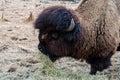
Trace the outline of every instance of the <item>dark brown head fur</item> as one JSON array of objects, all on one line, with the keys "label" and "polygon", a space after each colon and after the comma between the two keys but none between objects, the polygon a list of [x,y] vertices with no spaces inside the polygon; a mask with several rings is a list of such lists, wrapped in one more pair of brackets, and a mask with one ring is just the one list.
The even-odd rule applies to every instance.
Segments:
[{"label": "dark brown head fur", "polygon": [[47,29],[49,29],[50,31],[50,29],[59,31],[67,29],[69,27],[71,19],[72,19],[72,16],[69,10],[68,11],[65,7],[61,6],[52,6],[54,7],[49,7],[42,12],[37,19],[35,23],[35,28],[37,29],[41,29],[41,31]]}]

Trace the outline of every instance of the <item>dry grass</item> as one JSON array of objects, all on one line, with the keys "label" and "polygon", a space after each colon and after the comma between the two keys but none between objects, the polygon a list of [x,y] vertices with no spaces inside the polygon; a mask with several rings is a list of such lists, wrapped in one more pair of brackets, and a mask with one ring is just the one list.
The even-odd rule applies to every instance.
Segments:
[{"label": "dry grass", "polygon": [[26,22],[33,22],[34,21],[34,17],[32,12],[30,12],[29,16],[26,20]]},{"label": "dry grass", "polygon": [[3,12],[0,20],[0,22],[4,22],[9,20],[5,19],[3,14],[4,14]]},{"label": "dry grass", "polygon": [[39,54],[39,59],[42,63],[43,64],[41,68],[41,64],[40,67],[34,74],[30,76],[27,80],[108,80],[106,76],[104,75],[100,75],[92,76],[87,73],[80,71],[65,70],[57,68],[58,67],[54,65],[48,58],[48,57],[40,53]]}]

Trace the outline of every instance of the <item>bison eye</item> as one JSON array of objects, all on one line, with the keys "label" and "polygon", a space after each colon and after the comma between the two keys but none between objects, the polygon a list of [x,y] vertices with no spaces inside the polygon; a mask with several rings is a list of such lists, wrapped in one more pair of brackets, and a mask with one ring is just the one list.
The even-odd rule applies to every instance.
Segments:
[{"label": "bison eye", "polygon": [[52,38],[56,40],[59,38],[59,34],[57,33],[52,33]]}]

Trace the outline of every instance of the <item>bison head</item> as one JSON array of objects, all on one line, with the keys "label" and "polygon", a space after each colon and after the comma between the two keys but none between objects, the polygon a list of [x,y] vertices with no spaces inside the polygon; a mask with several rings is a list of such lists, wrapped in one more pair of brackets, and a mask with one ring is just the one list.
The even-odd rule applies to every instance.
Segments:
[{"label": "bison head", "polygon": [[[74,18],[72,14],[69,10],[64,7],[60,6],[52,6],[54,7],[50,7],[44,10],[38,17],[35,22],[34,28],[39,29],[39,42],[40,42],[38,46],[38,48],[43,54],[48,55],[51,60],[54,61],[58,59],[58,58],[63,56],[70,55],[67,53],[72,53],[70,49],[73,49],[71,48],[66,48],[66,47],[71,45],[66,44],[65,40],[71,41],[72,39],[72,37],[65,37],[68,35],[75,29],[75,23],[76,25]],[[62,42],[64,43],[61,43]],[[68,51],[70,52],[67,52]]]}]

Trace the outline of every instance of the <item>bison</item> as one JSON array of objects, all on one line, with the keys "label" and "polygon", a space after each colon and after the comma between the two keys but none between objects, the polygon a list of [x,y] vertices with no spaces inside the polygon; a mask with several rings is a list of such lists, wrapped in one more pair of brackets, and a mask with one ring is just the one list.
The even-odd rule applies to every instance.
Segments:
[{"label": "bison", "polygon": [[43,10],[38,17],[35,22],[34,27],[37,29],[39,29],[39,34],[38,38],[40,43],[39,42],[38,48],[43,54],[48,55],[50,59],[54,62],[55,61],[61,57],[66,57],[64,56],[72,57],[76,59],[82,59],[86,60],[87,63],[90,64],[91,68],[90,74],[96,74],[97,71],[102,71],[107,68],[111,65],[111,58],[113,54],[115,54],[117,47],[119,43],[119,30],[118,17],[117,8],[115,4],[112,0],[82,0],[78,7],[74,10],[70,9],[65,8],[67,7],[59,6],[55,6],[49,7]]}]

